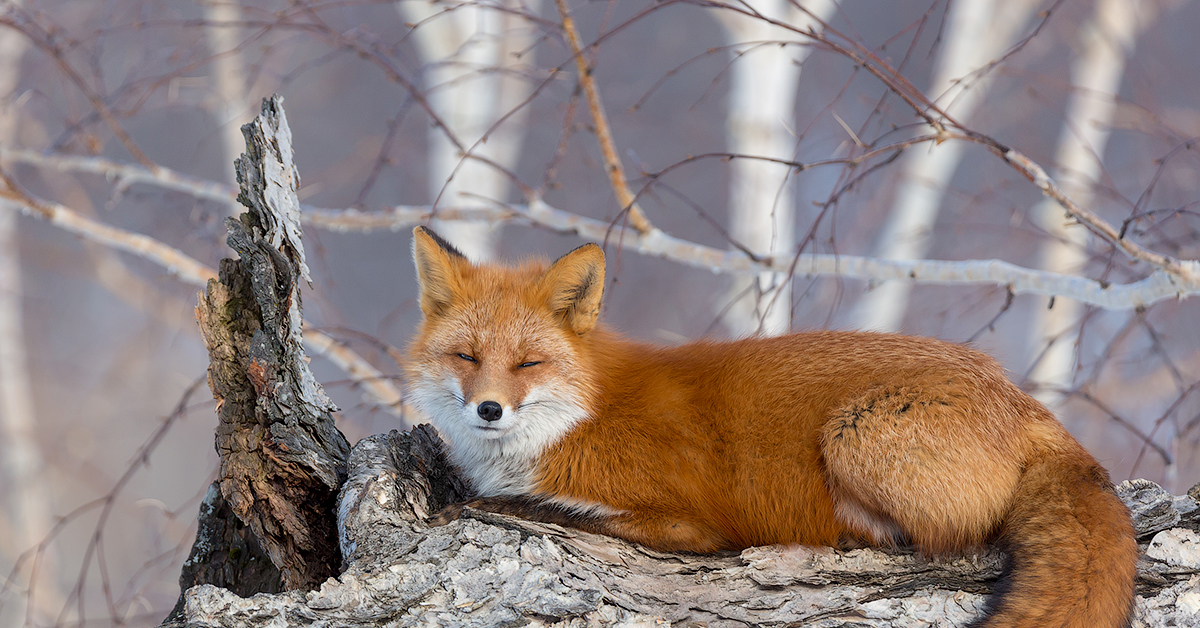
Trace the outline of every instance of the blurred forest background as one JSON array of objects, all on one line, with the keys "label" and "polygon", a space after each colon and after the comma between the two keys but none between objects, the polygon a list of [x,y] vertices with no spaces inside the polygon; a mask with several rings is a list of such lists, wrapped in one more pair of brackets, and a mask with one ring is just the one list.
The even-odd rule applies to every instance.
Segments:
[{"label": "blurred forest background", "polygon": [[1053,407],[1070,430],[1120,479],[1145,476],[1180,494],[1200,477],[1200,264],[1200,72],[1196,65],[1200,3],[1177,0],[678,0],[494,0],[462,3],[421,0],[7,0],[0,20],[0,626],[156,625],[176,601],[178,569],[193,539],[197,506],[215,471],[214,406],[204,381],[207,357],[192,314],[198,290],[225,254],[223,218],[236,211],[232,161],[244,148],[238,129],[273,91],[284,95],[303,185],[307,253],[314,280],[304,303],[315,372],[340,408],[339,425],[350,441],[420,420],[404,410],[397,359],[417,321],[410,227],[428,222],[476,259],[559,255],[588,240],[602,241],[609,255],[605,321],[629,335],[662,343],[814,328],[873,328],[968,341],[1000,358],[1017,382]]}]

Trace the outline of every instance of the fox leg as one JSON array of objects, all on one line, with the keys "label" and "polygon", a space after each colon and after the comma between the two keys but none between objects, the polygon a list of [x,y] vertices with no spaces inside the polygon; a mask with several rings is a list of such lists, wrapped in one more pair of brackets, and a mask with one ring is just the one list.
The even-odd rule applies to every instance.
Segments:
[{"label": "fox leg", "polygon": [[938,394],[906,387],[882,387],[870,390],[833,413],[821,429],[821,446],[827,480],[837,516],[850,528],[884,546],[908,541],[927,553],[939,554],[981,545],[993,536],[1007,511],[1020,474],[1023,454],[1015,438],[998,438],[995,432],[1013,431],[1012,425],[989,425],[989,421],[1012,418],[980,416],[978,401],[951,394]]},{"label": "fox leg", "polygon": [[727,549],[729,543],[722,535],[704,526],[690,523],[682,518],[646,513],[615,512],[602,506],[593,507],[564,505],[544,498],[525,496],[500,496],[481,498],[445,507],[428,520],[431,525],[443,525],[459,517],[464,507],[516,516],[526,519],[555,524],[596,534],[621,538],[662,551],[686,551],[704,553]]},{"label": "fox leg", "polygon": [[429,519],[429,523],[436,526],[446,524],[460,517],[464,507],[485,511],[511,515],[535,521],[545,522],[602,534],[606,527],[605,520],[609,518],[599,512],[564,506],[542,499],[525,496],[494,496],[473,499],[465,502],[448,505]]}]

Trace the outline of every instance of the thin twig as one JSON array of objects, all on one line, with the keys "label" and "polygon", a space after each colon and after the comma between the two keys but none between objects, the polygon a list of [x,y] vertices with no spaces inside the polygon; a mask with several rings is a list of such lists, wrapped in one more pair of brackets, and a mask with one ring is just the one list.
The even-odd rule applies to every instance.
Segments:
[{"label": "thin twig", "polygon": [[1127,238],[1116,228],[1091,211],[1076,204],[1046,172],[1041,166],[1017,150],[1004,146],[993,139],[968,131],[961,133],[948,133],[949,137],[966,139],[984,145],[1003,158],[1036,185],[1045,195],[1058,203],[1071,216],[1132,258],[1147,262],[1170,274],[1193,282],[1200,281],[1200,261],[1178,259],[1148,250]]},{"label": "thin twig", "polygon": [[1015,294],[1009,289],[1006,293],[1006,298],[1004,303],[997,313],[982,327],[966,340],[966,343],[972,343],[986,331],[994,331],[994,327],[997,322],[1012,306]]},{"label": "thin twig", "polygon": [[305,325],[304,332],[305,343],[314,355],[323,356],[341,368],[357,386],[363,390],[388,412],[396,416],[403,417],[403,396],[384,374],[343,343],[322,332]]},{"label": "thin twig", "polygon": [[[87,99],[93,108],[133,158],[151,170],[159,167],[145,155],[118,121],[115,114],[102,98],[67,61],[62,50],[55,45],[53,37],[32,20],[21,24],[10,18],[1,18],[0,23],[24,34],[39,48],[53,59],[63,73]],[[25,28],[26,23],[30,28]]]},{"label": "thin twig", "polygon": [[[0,168],[0,200],[0,206],[9,205],[28,215],[43,219],[52,224],[87,239],[115,249],[128,252],[164,267],[169,274],[187,283],[202,287],[218,276],[214,270],[177,249],[148,236],[121,229],[92,219],[62,205],[34,197],[23,189],[6,171]],[[361,356],[324,334],[305,325],[305,341],[314,348],[314,352],[324,356],[355,380],[361,375],[363,388],[379,404],[396,416],[401,416],[400,400],[403,395]]]},{"label": "thin twig", "polygon": [[1162,457],[1164,464],[1172,464],[1172,457],[1166,449],[1153,441],[1152,436],[1145,433],[1111,409],[1104,403],[1085,390],[1079,390],[1073,394],[1088,402],[1138,438],[1144,445],[1153,449]]},{"label": "thin twig", "polygon": [[138,449],[129,465],[107,494],[100,499],[101,506],[99,516],[93,532],[85,549],[75,587],[60,612],[57,624],[61,624],[73,599],[77,601],[79,618],[85,618],[84,597],[83,593],[93,556],[99,563],[105,597],[111,616],[116,612],[103,563],[104,559],[103,537],[105,527],[120,494],[138,470],[149,463],[149,456],[178,420],[186,415],[189,399],[206,381],[206,377],[199,377],[184,392],[175,409],[159,426]]},{"label": "thin twig", "polygon": [[582,49],[578,32],[564,0],[555,0],[562,22],[562,27],[577,65],[579,79],[586,96],[606,170],[618,202],[627,213],[629,222],[637,232],[643,235],[651,233],[653,226],[643,213],[628,185],[623,167],[620,160],[593,75]]}]

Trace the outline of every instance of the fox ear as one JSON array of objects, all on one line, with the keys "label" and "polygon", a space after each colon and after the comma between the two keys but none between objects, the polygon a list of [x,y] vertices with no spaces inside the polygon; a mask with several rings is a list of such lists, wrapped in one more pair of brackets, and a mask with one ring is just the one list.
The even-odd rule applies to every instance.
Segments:
[{"label": "fox ear", "polygon": [[592,242],[574,250],[557,260],[545,273],[540,281],[548,291],[547,304],[551,311],[561,316],[565,324],[577,334],[583,334],[593,329],[598,318],[604,285],[604,254],[601,248]]},{"label": "fox ear", "polygon": [[419,226],[414,229],[413,254],[420,291],[420,307],[426,317],[438,316],[448,308],[457,292],[460,279],[460,265],[467,263],[465,256],[433,231],[423,226]]}]

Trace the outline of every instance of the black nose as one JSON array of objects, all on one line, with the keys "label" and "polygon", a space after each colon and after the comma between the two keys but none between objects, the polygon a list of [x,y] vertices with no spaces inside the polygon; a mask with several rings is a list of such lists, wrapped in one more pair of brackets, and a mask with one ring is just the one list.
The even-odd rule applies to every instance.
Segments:
[{"label": "black nose", "polygon": [[486,421],[492,422],[500,419],[502,415],[503,410],[499,403],[492,401],[484,401],[478,405],[477,411],[478,415]]}]

